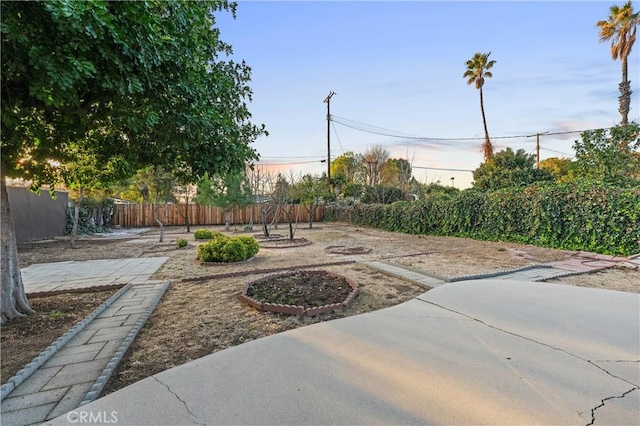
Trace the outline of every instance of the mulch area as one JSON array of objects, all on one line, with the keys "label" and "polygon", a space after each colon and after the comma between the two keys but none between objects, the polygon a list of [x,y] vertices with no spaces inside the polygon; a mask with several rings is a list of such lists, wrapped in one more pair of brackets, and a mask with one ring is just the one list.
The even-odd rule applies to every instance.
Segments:
[{"label": "mulch area", "polygon": [[97,291],[82,293],[67,293],[38,297],[29,297],[29,303],[36,313],[28,316],[10,321],[0,327],[0,342],[2,350],[0,377],[2,385],[58,338],[79,322],[117,291],[117,289],[111,289],[106,291]]},{"label": "mulch area", "polygon": [[253,283],[247,290],[247,295],[258,301],[279,304],[301,306],[305,308],[317,307],[337,303],[342,303],[349,295],[353,289],[343,277],[318,271],[313,272],[305,271],[298,271],[291,273],[272,276],[264,278]]}]

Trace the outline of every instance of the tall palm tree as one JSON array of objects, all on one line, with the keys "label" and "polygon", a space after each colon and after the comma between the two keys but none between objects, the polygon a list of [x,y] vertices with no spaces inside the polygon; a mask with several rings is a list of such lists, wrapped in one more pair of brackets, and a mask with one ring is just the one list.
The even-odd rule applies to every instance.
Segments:
[{"label": "tall palm tree", "polygon": [[630,0],[621,7],[614,5],[610,7],[610,14],[607,21],[598,21],[596,25],[599,29],[600,42],[611,40],[611,54],[614,61],[620,58],[622,66],[622,81],[619,85],[619,89],[621,94],[619,98],[619,111],[622,117],[621,125],[626,126],[628,123],[628,115],[630,108],[631,93],[630,84],[628,77],[628,72],[627,59],[630,53],[636,38],[636,26],[640,21],[640,13],[634,13]]},{"label": "tall palm tree", "polygon": [[488,70],[492,68],[496,61],[492,60],[488,60],[491,52],[482,54],[478,52],[474,54],[471,60],[466,61],[466,70],[463,77],[467,79],[467,85],[475,84],[475,87],[479,90],[480,96],[480,103],[485,135],[485,141],[483,145],[484,162],[488,162],[493,157],[493,147],[490,141],[489,135],[487,127],[483,101],[483,88],[486,78],[492,78],[492,73]]}]

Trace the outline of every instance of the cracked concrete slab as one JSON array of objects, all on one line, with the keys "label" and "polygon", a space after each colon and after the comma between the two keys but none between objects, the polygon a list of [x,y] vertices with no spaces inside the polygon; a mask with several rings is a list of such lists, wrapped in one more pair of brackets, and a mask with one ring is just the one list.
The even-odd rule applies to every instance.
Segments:
[{"label": "cracked concrete slab", "polygon": [[[640,361],[623,361],[620,360],[616,361],[590,361],[614,376],[620,377],[634,385],[640,387]],[[639,406],[639,412],[640,410],[640,404]]]},{"label": "cracked concrete slab", "polygon": [[[630,299],[613,292],[576,287],[570,292],[560,285],[494,280],[478,280],[443,285],[403,304],[375,312],[311,325],[236,346],[166,371],[81,407],[84,411],[116,411],[122,424],[406,424],[590,424],[591,413],[629,425],[637,420],[636,390],[622,398],[610,399],[630,391],[634,386],[588,361],[614,359],[595,355],[630,355],[638,346],[637,320],[629,316],[628,303],[637,303],[636,295],[626,294]],[[69,424],[62,416],[50,424]]]},{"label": "cracked concrete slab", "polygon": [[419,298],[456,312],[460,312],[491,325],[544,343],[569,352],[588,360],[640,360],[640,294],[555,284],[518,281],[507,282],[497,279],[486,279],[479,281],[459,282],[451,283],[423,294]]},{"label": "cracked concrete slab", "polygon": [[[113,414],[117,420],[114,424],[135,425],[187,425],[192,423],[183,403],[164,385],[153,378],[149,377],[137,383],[143,386],[145,391],[144,400],[142,400],[141,396],[132,398],[104,411],[110,415]],[[80,407],[73,410],[74,418],[67,418],[66,413],[53,420],[48,421],[43,425],[68,424],[78,424],[77,418],[81,416],[88,418],[93,413],[94,417],[98,413],[94,407],[95,402]],[[129,421],[131,413],[138,410],[150,410],[148,411],[162,414],[156,419],[148,419],[140,418],[136,421]]]},{"label": "cracked concrete slab", "polygon": [[[640,390],[636,388],[630,390],[620,397],[616,396],[610,397],[603,402],[602,405],[596,408],[592,412],[592,421],[590,425],[640,425]],[[635,412],[636,414],[634,418],[630,418],[622,414]]]}]

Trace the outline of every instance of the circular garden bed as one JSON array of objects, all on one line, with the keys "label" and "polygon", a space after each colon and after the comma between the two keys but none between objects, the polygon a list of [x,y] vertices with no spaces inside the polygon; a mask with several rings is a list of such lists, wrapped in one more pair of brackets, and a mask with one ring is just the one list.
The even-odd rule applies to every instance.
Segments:
[{"label": "circular garden bed", "polygon": [[292,239],[288,238],[279,238],[275,239],[268,239],[260,240],[259,243],[260,247],[265,248],[290,248],[306,246],[312,243],[311,241],[304,238],[296,238]]},{"label": "circular garden bed", "polygon": [[334,246],[328,246],[324,248],[325,253],[330,254],[352,255],[357,254],[366,254],[371,252],[371,248],[367,248],[362,246],[350,246],[336,245]]},{"label": "circular garden bed", "polygon": [[341,275],[326,271],[298,271],[281,274],[271,275],[247,284],[239,298],[244,302],[261,311],[275,312],[293,315],[301,315],[312,316],[342,308],[346,306],[354,299],[358,292],[358,286],[354,281]]}]

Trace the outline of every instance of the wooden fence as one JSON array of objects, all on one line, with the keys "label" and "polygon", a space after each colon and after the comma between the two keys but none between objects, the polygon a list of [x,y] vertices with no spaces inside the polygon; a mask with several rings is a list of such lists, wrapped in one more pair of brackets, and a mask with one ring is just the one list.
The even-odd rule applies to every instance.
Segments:
[{"label": "wooden fence", "polygon": [[[148,227],[157,226],[154,220],[152,204],[118,204],[115,208],[112,225],[123,227]],[[189,204],[188,208],[189,224],[194,225],[224,225],[225,219],[223,210],[217,207],[205,205]],[[231,225],[248,225],[253,217],[253,224],[261,223],[262,212],[268,206],[254,205],[238,209],[233,209],[231,219]],[[185,217],[185,204],[169,204],[167,210],[167,219],[166,226],[182,226],[186,224]],[[291,209],[291,218],[300,223],[309,221],[309,213],[306,207],[301,205],[293,205]],[[288,221],[284,208],[274,208],[268,217],[269,223],[273,220],[277,212],[278,220],[281,224]],[[321,221],[323,216],[323,206],[317,206],[314,221]],[[162,206],[158,206],[158,216],[162,216]]]}]

